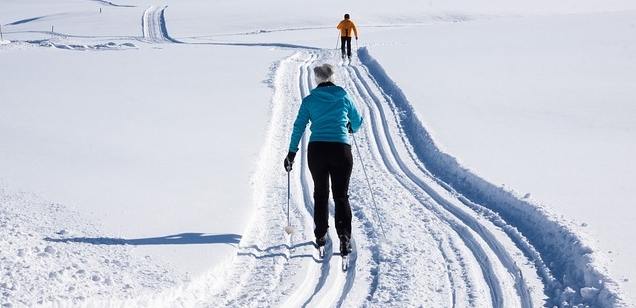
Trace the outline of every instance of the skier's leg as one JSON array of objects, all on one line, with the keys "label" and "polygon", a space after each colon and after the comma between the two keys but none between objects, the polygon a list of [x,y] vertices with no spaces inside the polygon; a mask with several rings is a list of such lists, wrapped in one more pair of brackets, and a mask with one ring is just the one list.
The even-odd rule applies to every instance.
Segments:
[{"label": "skier's leg", "polygon": [[349,239],[351,236],[351,224],[352,216],[348,193],[351,173],[352,172],[353,160],[350,146],[342,143],[336,145],[332,160],[331,177],[332,187],[335,206],[335,225],[338,235],[341,236],[345,235]]},{"label": "skier's leg", "polygon": [[317,239],[322,237],[327,232],[328,226],[328,221],[329,213],[328,209],[329,187],[329,172],[327,158],[324,148],[320,143],[312,143],[314,142],[308,144],[308,150],[307,154],[308,160],[308,166],[310,170],[314,184],[314,220],[315,228],[314,232]]},{"label": "skier's leg", "polygon": [[350,59],[352,55],[351,41],[352,39],[351,37],[347,37],[347,55]]},{"label": "skier's leg", "polygon": [[316,186],[314,194],[314,222],[315,226],[314,233],[316,238],[321,238],[327,233],[328,227],[328,219],[329,215],[328,206],[328,196],[329,192],[327,188],[326,194],[324,191],[319,191],[319,187]]},{"label": "skier's leg", "polygon": [[346,54],[346,44],[347,40],[345,36],[341,36],[341,54],[342,58],[345,58]]},{"label": "skier's leg", "polygon": [[348,196],[344,196],[333,199],[335,200],[335,219],[336,229],[339,236],[344,235],[350,237],[351,233],[352,225],[351,227],[352,214]]}]

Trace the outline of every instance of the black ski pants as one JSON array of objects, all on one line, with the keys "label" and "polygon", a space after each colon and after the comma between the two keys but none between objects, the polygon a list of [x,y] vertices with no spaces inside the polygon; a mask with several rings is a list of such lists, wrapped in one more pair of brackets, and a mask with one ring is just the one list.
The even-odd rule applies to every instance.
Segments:
[{"label": "black ski pants", "polygon": [[348,193],[353,164],[353,159],[350,145],[344,143],[334,142],[310,142],[308,146],[308,164],[314,183],[314,218],[315,228],[314,232],[316,237],[320,238],[327,232],[329,212],[328,206],[329,192],[329,184],[331,179],[331,185],[335,207],[335,227],[339,237],[345,235],[350,238],[351,236],[351,225],[352,215]]},{"label": "black ski pants", "polygon": [[[352,49],[351,45],[352,37],[342,36],[341,37],[341,46],[342,56],[344,59],[345,55],[345,51],[346,53],[346,55],[350,58],[352,55]],[[346,49],[345,47],[346,45]]]}]

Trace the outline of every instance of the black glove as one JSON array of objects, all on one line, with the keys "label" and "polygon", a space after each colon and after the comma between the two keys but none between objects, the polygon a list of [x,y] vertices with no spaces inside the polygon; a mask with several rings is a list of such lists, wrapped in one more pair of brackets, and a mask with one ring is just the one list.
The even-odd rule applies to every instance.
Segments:
[{"label": "black glove", "polygon": [[284,166],[286,171],[288,172],[292,170],[292,167],[296,153],[294,152],[289,152],[285,158],[284,161]]},{"label": "black glove", "polygon": [[351,127],[351,122],[348,122],[346,126],[348,130],[349,133],[354,133]]}]

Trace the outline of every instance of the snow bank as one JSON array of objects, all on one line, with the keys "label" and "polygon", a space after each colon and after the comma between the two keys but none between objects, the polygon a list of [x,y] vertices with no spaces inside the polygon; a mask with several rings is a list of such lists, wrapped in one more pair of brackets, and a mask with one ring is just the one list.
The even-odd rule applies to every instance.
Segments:
[{"label": "snow bank", "polygon": [[602,270],[595,260],[595,251],[583,239],[572,226],[549,211],[546,207],[519,196],[512,190],[496,186],[459,164],[455,158],[441,151],[418,117],[416,112],[400,89],[385,72],[381,65],[371,56],[366,48],[360,48],[358,56],[387,96],[391,98],[400,116],[400,123],[417,156],[435,177],[450,184],[449,190],[453,190],[467,198],[463,203],[480,208],[493,214],[489,219],[496,220],[510,234],[516,234],[517,241],[528,257],[535,262],[547,287],[545,291],[553,301],[546,303],[550,306],[571,307],[627,307],[617,284]]},{"label": "snow bank", "polygon": [[134,253],[132,246],[124,245],[121,239],[105,237],[95,226],[82,219],[80,215],[62,205],[49,203],[31,194],[11,192],[0,183],[0,250],[2,251],[0,283],[0,307],[47,306],[109,306],[113,298],[123,302],[138,299],[141,295],[158,294],[184,282],[188,278],[179,275],[146,256],[139,256]]}]

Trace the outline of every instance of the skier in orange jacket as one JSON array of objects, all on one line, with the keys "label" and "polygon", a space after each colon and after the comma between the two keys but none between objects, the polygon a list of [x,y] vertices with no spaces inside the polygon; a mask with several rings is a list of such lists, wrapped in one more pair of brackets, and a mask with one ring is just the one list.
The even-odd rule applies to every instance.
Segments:
[{"label": "skier in orange jacket", "polygon": [[[354,22],[350,18],[350,14],[345,14],[343,19],[336,27],[340,30],[341,38],[341,46],[342,56],[343,60],[347,55],[350,60],[352,55],[351,48],[351,42],[352,36],[355,36],[356,40],[358,39],[358,34],[356,26]],[[346,50],[344,49],[346,44]]]}]

